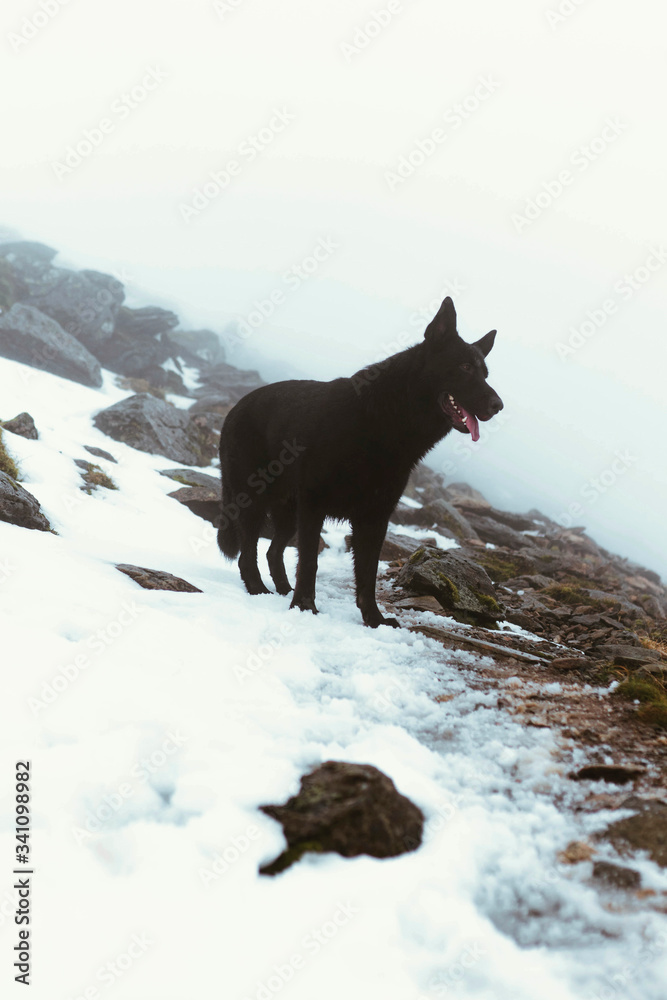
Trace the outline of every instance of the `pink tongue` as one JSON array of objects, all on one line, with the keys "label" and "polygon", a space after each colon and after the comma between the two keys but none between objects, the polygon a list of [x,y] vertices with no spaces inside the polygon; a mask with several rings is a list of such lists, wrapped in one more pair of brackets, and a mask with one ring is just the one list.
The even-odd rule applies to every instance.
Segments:
[{"label": "pink tongue", "polygon": [[471,435],[473,442],[478,441],[480,436],[479,431],[479,424],[476,416],[470,414],[459,404],[461,412],[464,413],[465,423]]}]

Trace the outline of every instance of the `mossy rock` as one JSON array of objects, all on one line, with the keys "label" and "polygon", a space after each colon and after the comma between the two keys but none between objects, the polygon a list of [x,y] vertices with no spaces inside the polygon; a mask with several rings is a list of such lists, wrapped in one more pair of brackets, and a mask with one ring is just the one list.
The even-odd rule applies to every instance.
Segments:
[{"label": "mossy rock", "polygon": [[495,592],[491,580],[482,566],[468,558],[458,550],[445,551],[435,548],[422,546],[406,562],[399,573],[396,582],[410,594],[434,596],[443,608],[460,620],[472,624],[488,624],[502,618],[504,612]]}]

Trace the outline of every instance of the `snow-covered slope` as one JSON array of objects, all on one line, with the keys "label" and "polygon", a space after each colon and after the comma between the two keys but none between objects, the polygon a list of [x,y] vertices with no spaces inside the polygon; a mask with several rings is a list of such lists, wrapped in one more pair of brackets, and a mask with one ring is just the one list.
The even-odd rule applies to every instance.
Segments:
[{"label": "snow-covered slope", "polygon": [[[329,528],[318,577],[319,617],[287,611],[288,598],[246,595],[235,567],[223,562],[207,524],[167,496],[175,484],[157,472],[174,464],[109,440],[92,426],[92,414],[124,396],[107,375],[103,389],[95,391],[0,358],[1,417],[29,410],[41,434],[38,442],[5,435],[28,489],[38,498],[58,535],[0,523],[0,611],[5,691],[1,729],[4,745],[0,944],[7,979],[16,934],[11,866],[14,833],[10,797],[14,761],[30,757],[33,771],[34,998],[264,1000],[279,994],[297,1000],[381,997],[392,1000],[456,996],[487,1000],[567,1000],[610,996],[662,1000],[667,973],[667,922],[662,914],[607,907],[587,881],[591,865],[561,866],[557,853],[609,818],[604,812],[582,820],[570,809],[582,792],[564,778],[552,730],[523,727],[479,683],[480,660],[403,630],[365,630],[353,601],[351,564],[340,528]],[[394,860],[309,856],[277,878],[258,877],[258,866],[279,854],[284,842],[278,825],[258,811],[259,804],[283,801],[297,790],[301,775],[328,758],[370,763],[384,770],[427,815],[424,846]],[[84,495],[73,459],[89,457],[83,444],[105,447],[119,462],[105,467],[119,488]],[[203,593],[146,592],[114,568],[123,561],[182,575]],[[667,880],[652,863],[638,861],[646,888],[665,889]]]}]

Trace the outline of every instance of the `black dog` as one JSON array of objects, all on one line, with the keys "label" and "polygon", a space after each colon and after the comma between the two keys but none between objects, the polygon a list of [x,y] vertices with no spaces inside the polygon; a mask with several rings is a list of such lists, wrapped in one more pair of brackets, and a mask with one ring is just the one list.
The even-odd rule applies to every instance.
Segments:
[{"label": "black dog", "polygon": [[279,595],[291,591],[282,557],[287,544],[298,529],[298,565],[292,607],[315,612],[315,586],[319,538],[325,517],[351,522],[357,601],[366,626],[398,625],[395,619],[384,618],[376,605],[375,588],[379,555],[391,514],[403,492],[412,468],[453,428],[479,440],[478,419],[487,421],[503,408],[503,402],[486,381],[488,371],[484,360],[494,344],[495,329],[470,346],[460,338],[456,329],[456,311],[448,296],[427,328],[422,342],[354,375],[327,382],[301,380],[285,381],[258,388],[241,399],[228,414],[221,434],[222,512],[218,534],[219,548],[229,560],[239,555],[240,576],[250,594],[268,593],[257,567],[257,542],[268,515],[273,523],[273,539],[268,551],[268,567]]}]

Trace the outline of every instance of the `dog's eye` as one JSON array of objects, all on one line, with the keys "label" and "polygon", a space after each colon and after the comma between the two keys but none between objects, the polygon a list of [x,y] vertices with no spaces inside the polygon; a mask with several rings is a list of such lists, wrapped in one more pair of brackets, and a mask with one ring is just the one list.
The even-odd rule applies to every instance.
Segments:
[{"label": "dog's eye", "polygon": [[465,363],[460,365],[461,370],[462,370],[469,373],[473,371],[473,368],[471,364]]}]

